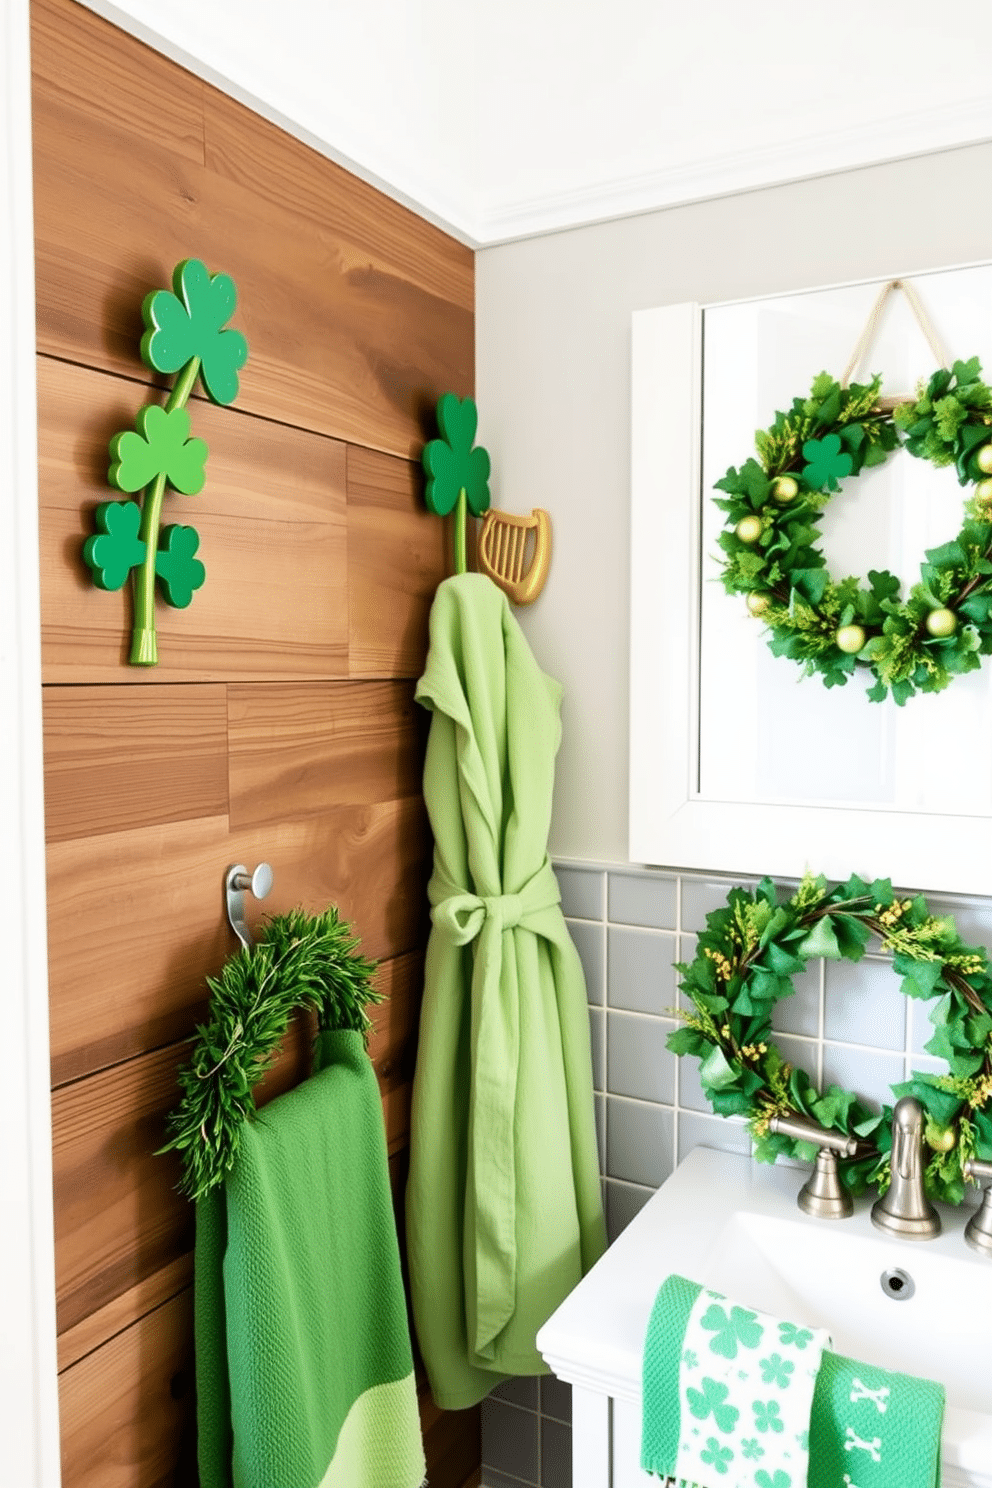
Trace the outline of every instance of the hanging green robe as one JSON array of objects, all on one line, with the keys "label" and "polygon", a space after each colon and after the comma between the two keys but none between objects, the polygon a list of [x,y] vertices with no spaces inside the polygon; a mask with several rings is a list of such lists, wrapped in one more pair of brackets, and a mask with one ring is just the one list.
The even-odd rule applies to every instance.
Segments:
[{"label": "hanging green robe", "polygon": [[440,584],[431,612],[429,656],[416,698],[432,712],[423,789],[435,840],[431,922],[414,1092],[406,1225],[415,1328],[436,1402],[445,1410],[471,1406],[507,1376],[548,1372],[534,1342],[537,1330],[605,1249],[591,1066],[589,1021],[583,970],[561,913],[559,892],[547,853],[555,758],[560,741],[561,686],[540,671],[502,592],[484,575],[463,573]]}]

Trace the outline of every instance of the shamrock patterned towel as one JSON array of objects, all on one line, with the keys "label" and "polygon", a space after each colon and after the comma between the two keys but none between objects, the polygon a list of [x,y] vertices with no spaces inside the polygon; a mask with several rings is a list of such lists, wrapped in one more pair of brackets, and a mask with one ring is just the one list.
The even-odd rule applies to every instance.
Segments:
[{"label": "shamrock patterned towel", "polygon": [[731,1303],[720,1294],[673,1274],[659,1288],[649,1323],[643,1360],[642,1467],[647,1471],[699,1488],[806,1488],[813,1393],[823,1353],[831,1341],[827,1331],[807,1329]]}]

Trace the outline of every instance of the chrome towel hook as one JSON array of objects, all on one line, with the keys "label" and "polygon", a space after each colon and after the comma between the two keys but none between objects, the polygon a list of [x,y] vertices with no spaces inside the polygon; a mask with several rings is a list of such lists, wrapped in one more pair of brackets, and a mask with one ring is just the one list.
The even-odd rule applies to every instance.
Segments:
[{"label": "chrome towel hook", "polygon": [[229,867],[225,875],[225,887],[227,914],[233,930],[245,949],[250,949],[252,944],[251,936],[245,918],[245,892],[250,892],[256,899],[264,899],[270,891],[273,883],[273,874],[269,864],[262,862],[249,874],[245,865],[237,864]]}]

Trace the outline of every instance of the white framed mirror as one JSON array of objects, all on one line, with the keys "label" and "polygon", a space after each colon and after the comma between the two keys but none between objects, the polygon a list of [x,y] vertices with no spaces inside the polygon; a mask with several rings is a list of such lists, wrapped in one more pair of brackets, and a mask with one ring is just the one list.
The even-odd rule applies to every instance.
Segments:
[{"label": "white framed mirror", "polygon": [[[916,695],[902,707],[868,702],[863,676],[830,691],[791,661],[771,655],[762,625],[748,616],[742,599],[723,592],[716,539],[725,518],[714,502],[713,481],[754,453],[754,435],[825,369],[839,376],[885,280],[718,306],[677,305],[635,313],[632,330],[632,480],[630,860],[692,868],[798,877],[807,866],[837,878],[854,871],[919,889],[992,893],[992,658],[939,694]],[[828,566],[836,577],[886,566],[911,585],[925,550],[957,535],[967,494],[953,475],[899,451],[832,497],[821,527]],[[992,381],[992,267],[985,263],[910,277],[951,359],[980,356],[985,378]],[[905,297],[892,293],[857,379],[883,373],[883,391],[909,395],[936,364]]]}]

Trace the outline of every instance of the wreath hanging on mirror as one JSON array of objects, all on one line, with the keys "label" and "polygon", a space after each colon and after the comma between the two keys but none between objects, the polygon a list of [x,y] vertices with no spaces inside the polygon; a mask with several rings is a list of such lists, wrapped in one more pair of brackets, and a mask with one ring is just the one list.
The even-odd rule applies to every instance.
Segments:
[{"label": "wreath hanging on mirror", "polygon": [[832,1085],[821,1093],[805,1071],[786,1060],[774,1041],[771,1018],[776,1003],[794,992],[793,980],[811,959],[860,960],[873,936],[890,956],[906,997],[931,1001],[928,1053],[947,1060],[948,1074],[913,1072],[908,1080],[892,1087],[894,1097],[913,1094],[925,1107],[926,1187],[929,1197],[956,1205],[964,1198],[968,1159],[992,1160],[992,978],[985,949],[963,944],[952,918],[932,916],[922,896],[898,899],[889,880],[864,881],[856,875],[838,886],[807,873],[795,893],[780,903],[773,883],[765,877],[754,889],[732,888],[725,907],[707,914],[707,929],[699,935],[695,961],[677,964],[681,988],[693,1009],[674,1011],[683,1025],[668,1036],[667,1045],[675,1054],[698,1056],[701,1085],[716,1114],[746,1116],[756,1160],[773,1162],[779,1154],[812,1161],[817,1147],[770,1130],[772,1117],[804,1118],[858,1140],[856,1156],[838,1159],[841,1179],[853,1193],[888,1185],[892,1108],[874,1112],[855,1094]]},{"label": "wreath hanging on mirror", "polygon": [[[897,401],[880,397],[881,377],[861,385],[820,373],[806,398],[798,398],[756,437],[756,454],[715,483],[727,497],[716,502],[728,515],[720,536],[722,580],[727,593],[744,595],[749,613],[767,625],[771,652],[798,661],[806,675],[819,675],[827,688],[845,684],[856,669],[867,669],[873,680],[867,698],[880,703],[889,693],[900,707],[915,693],[940,692],[955,676],[977,669],[992,650],[992,389],[982,379],[978,357],[938,369],[912,399]],[[847,481],[882,463],[899,447],[937,467],[954,466],[961,486],[975,486],[964,506],[964,522],[955,538],[926,552],[918,581],[904,598],[900,580],[888,570],[869,570],[866,584],[858,577],[833,578],[819,544],[819,521],[831,497]],[[932,345],[936,343],[909,286],[894,280],[883,289],[852,362],[859,361],[887,294],[897,286],[906,291]]]}]

